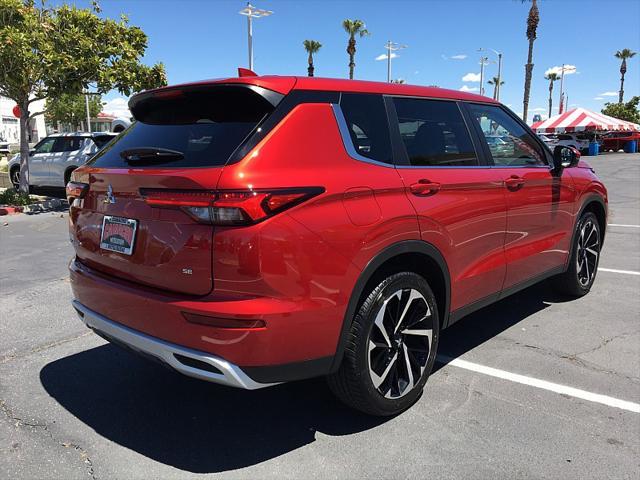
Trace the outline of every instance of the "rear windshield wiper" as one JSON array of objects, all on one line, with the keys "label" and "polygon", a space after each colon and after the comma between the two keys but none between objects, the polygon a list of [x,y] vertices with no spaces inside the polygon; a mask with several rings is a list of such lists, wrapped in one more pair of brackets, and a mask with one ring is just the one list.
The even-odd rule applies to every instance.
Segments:
[{"label": "rear windshield wiper", "polygon": [[126,149],[120,152],[120,156],[128,163],[141,162],[165,162],[184,159],[184,153],[179,151],[156,147],[136,147],[134,148]]}]

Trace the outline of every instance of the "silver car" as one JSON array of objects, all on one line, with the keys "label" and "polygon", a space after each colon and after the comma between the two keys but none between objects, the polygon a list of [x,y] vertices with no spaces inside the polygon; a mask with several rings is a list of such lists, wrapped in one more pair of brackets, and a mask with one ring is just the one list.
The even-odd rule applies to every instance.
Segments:
[{"label": "silver car", "polygon": [[[50,187],[64,187],[70,178],[71,172],[84,163],[114,138],[118,135],[110,132],[100,132],[98,133],[73,133],[53,134],[43,139],[30,151],[29,160],[29,185],[39,187],[45,186]],[[18,153],[11,158],[8,164],[8,170],[11,182],[16,188],[20,184],[20,154]]]}]

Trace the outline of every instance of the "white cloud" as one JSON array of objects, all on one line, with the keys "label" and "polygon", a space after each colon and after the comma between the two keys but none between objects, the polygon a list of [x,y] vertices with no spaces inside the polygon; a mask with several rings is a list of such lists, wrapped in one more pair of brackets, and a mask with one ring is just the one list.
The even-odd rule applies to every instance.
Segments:
[{"label": "white cloud", "polygon": [[[375,58],[376,61],[387,60],[387,55],[386,53],[380,55]],[[392,52],[390,58],[392,59],[398,57],[398,55],[397,54]]]},{"label": "white cloud", "polygon": [[604,100],[604,98],[599,96],[598,97],[594,97],[594,100]]},{"label": "white cloud", "polygon": [[460,89],[460,91],[467,92],[475,92],[479,91],[479,88],[477,87],[470,87],[466,85],[463,85]]},{"label": "white cloud", "polygon": [[[567,75],[578,73],[577,71],[577,67],[574,65],[564,65],[564,74]],[[562,72],[562,66],[555,66],[545,71],[545,75],[548,75],[550,73],[555,73],[560,76]]]},{"label": "white cloud", "polygon": [[532,112],[544,112],[548,110],[547,108],[537,107],[539,108],[535,108],[529,110]]},{"label": "white cloud", "polygon": [[125,117],[129,118],[131,116],[130,112],[128,108],[128,99],[124,97],[116,97],[104,103],[102,111],[108,114],[112,115],[116,117]]},{"label": "white cloud", "polygon": [[597,95],[600,97],[614,97],[619,95],[619,93],[614,91],[607,91]]},{"label": "white cloud", "polygon": [[450,57],[451,59],[456,60],[463,60],[467,58],[467,55],[465,54],[458,54]]},{"label": "white cloud", "polygon": [[462,81],[465,82],[480,82],[481,77],[480,73],[468,73],[462,77]]}]

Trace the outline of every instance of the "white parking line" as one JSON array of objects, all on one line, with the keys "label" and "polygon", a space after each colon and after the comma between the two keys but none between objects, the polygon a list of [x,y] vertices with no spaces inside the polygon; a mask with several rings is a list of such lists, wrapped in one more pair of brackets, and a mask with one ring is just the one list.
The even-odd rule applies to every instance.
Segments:
[{"label": "white parking line", "polygon": [[625,270],[613,269],[599,267],[598,270],[599,271],[614,273],[626,274],[631,275],[640,275],[640,272],[634,271]]},{"label": "white parking line", "polygon": [[609,227],[616,227],[633,228],[640,228],[640,225],[622,224],[608,224]]},{"label": "white parking line", "polygon": [[577,398],[629,411],[636,413],[640,413],[640,404],[586,391],[571,387],[501,370],[470,362],[459,358],[454,358],[438,355],[438,360],[445,362],[449,365],[498,378],[554,392],[559,394],[563,394]]}]

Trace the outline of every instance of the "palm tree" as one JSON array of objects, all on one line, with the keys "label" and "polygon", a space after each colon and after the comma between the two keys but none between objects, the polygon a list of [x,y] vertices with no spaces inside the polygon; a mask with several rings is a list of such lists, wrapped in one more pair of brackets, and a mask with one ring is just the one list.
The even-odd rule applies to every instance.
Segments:
[{"label": "palm tree", "polygon": [[626,59],[630,59],[636,55],[636,53],[626,48],[622,50],[615,53],[615,57],[622,60],[620,69],[621,77],[621,84],[619,94],[619,103],[623,103],[624,89],[624,78],[627,70],[626,65]]},{"label": "palm tree", "polygon": [[308,54],[308,76],[313,78],[314,74],[313,54],[317,53],[322,46],[320,42],[313,40],[304,40],[303,45]]},{"label": "palm tree", "polygon": [[349,78],[353,80],[355,64],[354,60],[356,51],[356,35],[363,37],[370,34],[362,20],[356,19],[353,20],[345,19],[342,24],[343,28],[349,34],[349,38],[347,50],[346,50],[349,55]]},{"label": "palm tree", "polygon": [[553,83],[558,80],[560,79],[560,77],[557,73],[553,72],[550,72],[544,76],[545,79],[549,80],[549,98],[548,102],[549,108],[548,113],[549,119],[552,115],[552,101]]},{"label": "palm tree", "polygon": [[[525,66],[525,79],[523,105],[523,121],[527,121],[531,82],[534,64],[532,63],[533,59],[533,46],[537,36],[537,29],[540,19],[536,0],[531,0],[532,4],[528,14],[526,35],[529,43],[528,50],[527,64]],[[522,0],[523,3],[528,0]]]},{"label": "palm tree", "polygon": [[493,99],[496,100],[497,98],[497,93],[498,81],[500,86],[504,85],[504,81],[498,79],[498,77],[493,77],[492,79],[487,81],[488,84],[494,86]]}]

